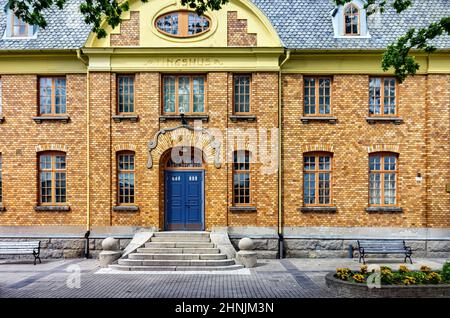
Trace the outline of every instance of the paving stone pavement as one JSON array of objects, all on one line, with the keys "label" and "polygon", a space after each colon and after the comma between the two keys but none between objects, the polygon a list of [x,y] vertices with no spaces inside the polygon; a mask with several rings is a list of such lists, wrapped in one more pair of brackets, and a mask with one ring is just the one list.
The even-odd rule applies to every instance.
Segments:
[{"label": "paving stone pavement", "polygon": [[[153,273],[149,274],[126,274],[118,272],[101,272],[97,260],[76,259],[72,260],[45,261],[41,264],[34,266],[26,261],[0,261],[0,298],[157,298],[325,298],[332,298],[336,296],[325,286],[324,275],[338,267],[348,267],[356,269],[360,266],[357,261],[349,259],[313,259],[260,260],[257,268],[234,274],[209,274],[205,273],[197,274],[190,273],[182,274]],[[438,269],[445,260],[433,260],[419,260],[414,267],[426,264]],[[395,264],[389,264],[394,268],[400,264],[397,260]]]}]

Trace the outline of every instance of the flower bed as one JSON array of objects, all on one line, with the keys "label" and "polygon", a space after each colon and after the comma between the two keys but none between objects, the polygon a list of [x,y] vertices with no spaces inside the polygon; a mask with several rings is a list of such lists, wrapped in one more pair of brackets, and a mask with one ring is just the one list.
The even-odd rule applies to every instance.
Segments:
[{"label": "flower bed", "polygon": [[450,263],[446,263],[440,271],[432,271],[428,266],[422,266],[419,271],[412,271],[407,267],[403,265],[399,267],[398,271],[394,271],[388,267],[380,267],[378,271],[373,270],[371,272],[367,266],[361,266],[360,271],[352,271],[347,268],[343,268],[337,269],[336,273],[331,273],[327,275],[326,280],[327,286],[335,291],[339,296],[346,297],[450,297]]}]

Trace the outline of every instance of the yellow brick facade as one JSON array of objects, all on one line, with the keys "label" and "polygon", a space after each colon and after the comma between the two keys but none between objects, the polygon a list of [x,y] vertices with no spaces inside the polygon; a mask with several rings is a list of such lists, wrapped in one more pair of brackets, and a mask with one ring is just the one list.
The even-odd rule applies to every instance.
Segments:
[{"label": "yellow brick facade", "polygon": [[[229,8],[216,16],[213,24],[226,21],[227,27],[219,25],[213,36],[204,35],[197,41],[167,40],[164,36],[152,34],[142,24],[147,13],[165,14],[169,7],[157,13],[144,4],[133,3],[122,24],[105,39],[98,40],[92,35],[79,55],[87,65],[80,68],[85,71],[60,71],[67,81],[67,122],[44,121],[40,124],[32,118],[38,115],[38,78],[53,72],[42,71],[41,61],[28,70],[1,72],[3,121],[0,125],[0,152],[2,156],[3,202],[4,211],[0,212],[0,226],[78,225],[90,228],[104,226],[150,227],[164,229],[165,216],[163,171],[160,158],[170,147],[169,133],[158,137],[158,131],[173,129],[181,125],[179,118],[162,118],[162,78],[163,74],[202,74],[206,76],[206,119],[201,128],[218,131],[225,137],[220,141],[222,165],[218,168],[213,161],[205,164],[205,229],[210,230],[216,227],[349,227],[450,228],[450,194],[445,190],[450,181],[450,70],[443,68],[440,73],[424,71],[398,86],[398,114],[403,120],[401,124],[379,122],[372,124],[368,122],[369,78],[382,72],[365,66],[368,59],[379,62],[379,56],[345,57],[345,53],[334,61],[325,53],[317,53],[312,64],[308,64],[308,55],[293,51],[291,57],[260,12],[253,12],[250,3],[243,9],[232,1]],[[252,211],[236,211],[232,210],[233,182],[232,163],[225,159],[232,149],[238,150],[235,138],[226,136],[230,130],[241,136],[253,131],[258,133],[258,143],[267,134],[270,141],[264,145],[268,153],[277,154],[276,141],[280,114],[282,131],[281,147],[282,169],[281,192],[278,187],[278,171],[264,172],[264,163],[257,161],[251,164],[251,194]],[[382,151],[398,153],[398,205],[404,211],[393,213],[368,212],[368,163],[370,154]],[[67,152],[67,204],[71,210],[66,212],[35,211],[38,201],[38,153],[53,150]],[[333,153],[332,204],[337,210],[332,212],[303,212],[303,154],[318,151]],[[331,114],[336,122],[302,120],[304,105],[304,76],[325,74],[332,78]],[[117,153],[121,151],[134,151],[136,163],[136,205],[140,211],[114,211],[117,204]],[[117,114],[117,74],[135,74],[135,121],[113,119]],[[233,120],[233,74],[251,74],[251,120]],[[255,149],[252,140],[245,140],[243,148],[258,157],[262,149]],[[361,68],[356,72],[341,61],[353,58]],[[280,61],[290,57],[295,61],[280,68]],[[156,139],[158,145],[153,153],[149,153],[149,144]],[[194,119],[188,119],[188,124],[194,127]],[[81,63],[72,51],[75,62]],[[327,73],[329,65],[335,71]],[[152,167],[147,166],[151,156]]]}]

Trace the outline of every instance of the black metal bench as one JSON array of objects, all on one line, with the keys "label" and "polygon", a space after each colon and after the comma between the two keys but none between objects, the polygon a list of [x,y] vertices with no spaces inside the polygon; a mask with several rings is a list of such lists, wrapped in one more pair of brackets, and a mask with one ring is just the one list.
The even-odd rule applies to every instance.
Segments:
[{"label": "black metal bench", "polygon": [[40,254],[40,241],[27,241],[23,242],[0,242],[0,255],[28,255],[30,254],[34,256],[34,265],[36,265],[36,260],[39,260],[39,263],[41,263]]},{"label": "black metal bench", "polygon": [[413,263],[411,258],[412,254],[412,249],[406,245],[405,241],[401,240],[358,240],[359,262],[363,261],[366,265],[365,256],[369,254],[405,254],[405,264],[408,258],[411,264]]}]

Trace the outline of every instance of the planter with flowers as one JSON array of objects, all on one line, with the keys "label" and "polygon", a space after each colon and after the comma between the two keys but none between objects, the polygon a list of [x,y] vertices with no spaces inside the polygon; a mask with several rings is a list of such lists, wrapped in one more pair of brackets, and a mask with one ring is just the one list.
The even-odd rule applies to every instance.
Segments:
[{"label": "planter with flowers", "polygon": [[329,273],[326,277],[326,282],[327,286],[336,292],[338,296],[344,297],[361,298],[367,297],[380,298],[407,297],[450,297],[450,263],[445,263],[441,270],[432,270],[427,266],[422,266],[419,271],[412,271],[407,266],[401,265],[396,272],[387,266],[381,266],[378,270],[372,269],[371,271],[367,265],[361,266],[360,271],[352,271],[347,268],[340,268],[334,273]]}]

